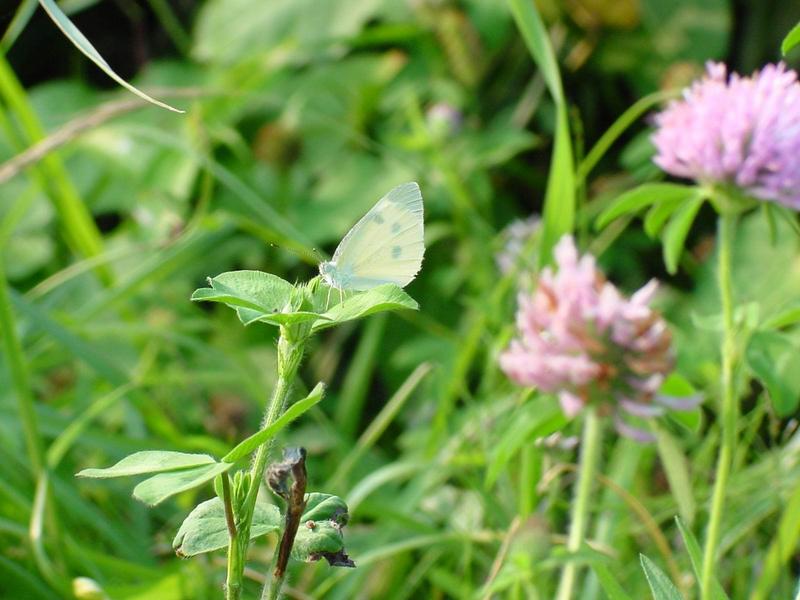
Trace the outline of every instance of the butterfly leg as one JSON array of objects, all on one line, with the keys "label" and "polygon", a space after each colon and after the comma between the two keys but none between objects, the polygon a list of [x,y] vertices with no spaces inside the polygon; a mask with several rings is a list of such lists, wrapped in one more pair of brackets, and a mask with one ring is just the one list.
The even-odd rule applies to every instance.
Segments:
[{"label": "butterfly leg", "polygon": [[329,305],[330,297],[332,288],[329,286],[328,292],[326,300],[325,308],[325,312],[327,312]]}]

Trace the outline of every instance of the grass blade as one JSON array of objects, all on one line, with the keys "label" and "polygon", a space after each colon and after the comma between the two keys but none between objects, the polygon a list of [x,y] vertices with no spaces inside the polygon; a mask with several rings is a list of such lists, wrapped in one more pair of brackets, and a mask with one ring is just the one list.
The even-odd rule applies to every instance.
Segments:
[{"label": "grass blade", "polygon": [[61,10],[53,0],[39,0],[39,3],[53,21],[70,41],[86,56],[117,83],[141,98],[153,104],[177,113],[185,112],[153,98],[127,82],[116,73],[83,34]]},{"label": "grass blade", "polygon": [[648,558],[643,553],[640,557],[641,565],[644,571],[653,596],[654,600],[683,600],[683,598],[678,590],[663,571]]}]

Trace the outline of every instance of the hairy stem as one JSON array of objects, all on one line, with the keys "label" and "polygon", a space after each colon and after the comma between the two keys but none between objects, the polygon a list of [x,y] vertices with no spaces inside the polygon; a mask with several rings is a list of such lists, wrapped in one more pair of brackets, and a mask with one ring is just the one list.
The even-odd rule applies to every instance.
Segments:
[{"label": "hairy stem", "polygon": [[[237,536],[230,540],[228,555],[228,578],[226,584],[226,600],[236,600],[241,596],[242,581],[247,551],[249,544],[251,525],[257,498],[264,472],[270,458],[272,441],[260,445],[257,451],[250,470],[250,483],[245,499],[237,517]],[[282,328],[278,346],[278,378],[261,424],[262,430],[273,424],[284,411],[303,353],[304,342],[290,342]]]},{"label": "hairy stem", "polygon": [[722,438],[719,453],[702,564],[701,592],[703,600],[711,600],[713,592],[712,586],[717,548],[719,542],[725,495],[736,445],[738,409],[735,394],[733,377],[736,351],[735,340],[732,278],[731,274],[733,237],[736,223],[736,215],[723,211],[719,217],[718,230],[718,282],[721,300],[723,323],[721,382],[721,399],[720,414],[722,425]]},{"label": "hairy stem", "polygon": [[[572,553],[577,552],[580,548],[585,536],[587,525],[592,483],[599,457],[602,440],[602,428],[600,418],[593,407],[588,407],[585,412],[584,428],[582,436],[578,478],[574,492],[573,509],[567,546],[567,550]],[[578,566],[571,560],[564,565],[557,596],[557,600],[571,600],[578,573]]]}]

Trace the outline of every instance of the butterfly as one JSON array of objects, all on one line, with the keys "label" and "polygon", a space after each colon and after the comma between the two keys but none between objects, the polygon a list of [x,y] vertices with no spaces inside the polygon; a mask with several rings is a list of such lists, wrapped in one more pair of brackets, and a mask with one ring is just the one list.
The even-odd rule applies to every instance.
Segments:
[{"label": "butterfly", "polygon": [[330,288],[336,288],[341,292],[350,290],[361,291],[391,283],[404,287],[412,281],[420,270],[425,249],[424,244],[423,201],[418,183],[408,182],[394,188],[378,201],[351,229],[340,242],[331,260],[322,262],[319,266],[320,275]]}]

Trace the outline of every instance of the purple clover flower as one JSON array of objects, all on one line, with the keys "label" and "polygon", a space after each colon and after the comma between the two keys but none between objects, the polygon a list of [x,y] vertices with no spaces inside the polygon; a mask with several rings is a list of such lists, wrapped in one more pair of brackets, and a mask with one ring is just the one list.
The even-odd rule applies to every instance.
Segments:
[{"label": "purple clover flower", "polygon": [[557,270],[546,268],[542,270],[533,294],[520,293],[517,320],[519,336],[499,358],[500,367],[516,384],[536,387],[544,392],[557,393],[564,414],[572,418],[590,402],[596,403],[603,414],[613,414],[617,430],[624,435],[643,441],[651,440],[650,434],[631,425],[630,420],[651,418],[663,414],[666,409],[693,408],[695,401],[684,407],[657,393],[665,377],[673,368],[671,335],[662,317],[648,306],[658,287],[654,279],[629,298],[624,297],[597,269],[594,257],[587,253],[580,257],[571,236],[563,236],[554,251]]},{"label": "purple clover flower", "polygon": [[652,138],[657,150],[655,163],[670,174],[705,183],[734,185],[746,193],[762,200],[774,201],[800,211],[800,84],[795,71],[787,69],[783,63],[768,65],[751,77],[742,77],[734,73],[728,77],[725,64],[708,62],[706,76],[685,91],[682,99],[670,103],[667,108],[655,117],[657,129]]}]

